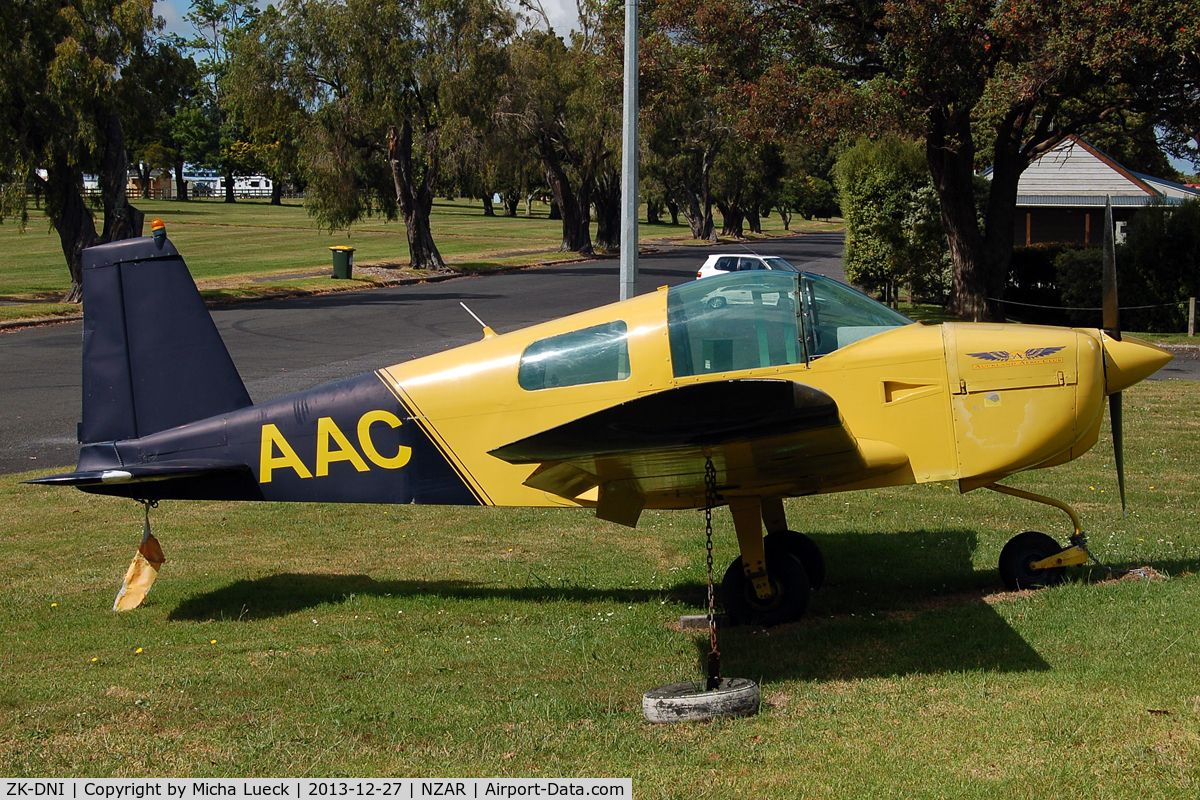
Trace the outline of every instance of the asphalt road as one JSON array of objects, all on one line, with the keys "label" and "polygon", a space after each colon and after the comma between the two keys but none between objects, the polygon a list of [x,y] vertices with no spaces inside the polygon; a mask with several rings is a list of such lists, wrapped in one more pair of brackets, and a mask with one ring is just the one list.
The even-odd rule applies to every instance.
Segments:
[{"label": "asphalt road", "polygon": [[[427,284],[324,295],[290,300],[247,303],[215,309],[211,313],[252,398],[258,402],[478,340],[479,326],[458,304],[464,302],[499,334],[617,300],[619,289],[619,263],[614,258]],[[78,453],[74,432],[81,413],[81,322],[22,329],[0,335],[0,475],[52,467],[74,467]],[[842,280],[842,234],[815,234],[778,240],[756,248],[761,254],[780,254],[803,269]],[[639,263],[639,293],[691,280],[709,249],[682,248],[641,256]],[[715,248],[727,252],[746,252],[745,244]]]}]

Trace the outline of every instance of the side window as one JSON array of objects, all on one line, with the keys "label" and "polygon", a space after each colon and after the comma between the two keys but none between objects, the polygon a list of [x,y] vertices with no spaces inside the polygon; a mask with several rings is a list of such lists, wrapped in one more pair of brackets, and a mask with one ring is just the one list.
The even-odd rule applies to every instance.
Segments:
[{"label": "side window", "polygon": [[739,262],[738,271],[745,271],[760,270],[765,268],[761,260],[756,258],[740,257]]},{"label": "side window", "polygon": [[737,258],[725,256],[718,259],[715,265],[715,269],[728,272],[737,270]]},{"label": "side window", "polygon": [[799,333],[796,302],[797,275],[758,269],[686,283],[670,289],[668,295],[668,325],[673,373],[677,377],[725,372],[801,363],[805,356]]},{"label": "side window", "polygon": [[624,380],[630,376],[627,334],[627,326],[623,320],[543,339],[528,346],[522,355],[518,373],[518,383],[524,389],[532,391],[551,388]]}]

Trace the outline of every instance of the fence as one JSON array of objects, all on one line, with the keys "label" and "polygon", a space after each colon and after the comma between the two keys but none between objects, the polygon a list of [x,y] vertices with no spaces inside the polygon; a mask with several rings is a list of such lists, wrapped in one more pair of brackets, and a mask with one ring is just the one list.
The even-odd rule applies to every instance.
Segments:
[{"label": "fence", "polygon": [[[132,202],[138,199],[171,200],[177,199],[172,189],[151,189],[145,196],[140,189],[127,189],[128,196]],[[250,188],[244,189],[235,187],[235,198],[271,198],[272,190],[268,188]],[[214,197],[223,197],[223,190],[217,192],[206,186],[194,186],[189,191],[189,198]],[[281,193],[281,198],[305,198],[305,193],[289,188],[284,188]],[[82,194],[87,198],[101,198],[101,190],[97,188],[89,188],[85,187]],[[34,193],[30,192],[30,196],[35,197]]]},{"label": "fence", "polygon": [[[1128,306],[1122,306],[1120,310],[1125,311],[1186,306],[1188,311],[1187,336],[1195,337],[1196,325],[1197,297],[1191,297],[1186,301],[1150,305]],[[988,297],[989,300],[1015,306],[1036,309],[1078,312],[1100,312],[1104,309],[1100,307],[1073,307],[1027,303],[1010,300],[1002,300],[998,298]]]}]

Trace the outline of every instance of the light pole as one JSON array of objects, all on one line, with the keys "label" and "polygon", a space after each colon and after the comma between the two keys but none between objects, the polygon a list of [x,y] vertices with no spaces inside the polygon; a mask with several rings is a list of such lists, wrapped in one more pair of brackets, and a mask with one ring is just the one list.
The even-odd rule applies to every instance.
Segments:
[{"label": "light pole", "polygon": [[624,300],[637,295],[638,267],[638,172],[639,150],[638,127],[638,0],[626,0],[624,64],[622,164],[621,192],[622,196],[620,259],[620,299]]}]

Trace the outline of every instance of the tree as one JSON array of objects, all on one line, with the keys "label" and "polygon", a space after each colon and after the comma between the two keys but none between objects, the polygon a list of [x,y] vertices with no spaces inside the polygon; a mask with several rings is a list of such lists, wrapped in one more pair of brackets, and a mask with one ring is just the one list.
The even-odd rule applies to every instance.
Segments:
[{"label": "tree", "polygon": [[648,173],[667,193],[688,221],[695,238],[716,241],[711,208],[715,202],[722,214],[724,235],[741,236],[747,222],[751,231],[760,232],[759,217],[772,205],[784,174],[778,126],[773,116],[759,114],[758,87],[770,70],[786,59],[769,27],[773,22],[760,12],[761,3],[713,3],[700,0],[651,0],[646,4],[643,76]]},{"label": "tree", "polygon": [[186,186],[183,175],[184,159],[175,135],[177,115],[198,92],[199,74],[195,62],[181,53],[175,41],[169,38],[155,37],[134,51],[121,73],[117,86],[128,152],[138,171],[144,198],[150,198],[150,178],[153,170],[174,168],[175,182],[179,192],[178,199],[187,200]]},{"label": "tree", "polygon": [[529,30],[509,46],[510,64],[506,88],[500,104],[500,113],[519,127],[521,138],[540,163],[562,222],[561,250],[588,254],[592,252],[590,217],[593,183],[586,136],[582,135],[577,116],[581,108],[576,99],[584,81],[579,58],[552,30]]},{"label": "tree", "polygon": [[269,177],[272,183],[271,205],[281,205],[283,184],[288,181],[296,182],[300,171],[300,138],[309,116],[301,101],[299,89],[291,84],[286,73],[287,46],[271,33],[283,24],[282,14],[273,6],[269,6],[263,13],[230,36],[228,66],[224,76],[225,105],[240,124],[241,139],[231,147],[233,160]]},{"label": "tree", "polygon": [[[1017,185],[1022,171],[1036,158],[1073,133],[1084,134],[1123,109],[1146,113],[1153,122],[1173,115],[1169,99],[1177,95],[1179,73],[1195,55],[1195,25],[1180,23],[1194,18],[1194,6],[1184,0],[1102,0],[1002,0],[902,0],[890,3],[845,3],[840,0],[805,0],[778,11],[776,28],[792,56],[788,71],[796,88],[787,97],[791,117],[811,121],[823,110],[869,88],[883,117],[922,139],[953,261],[953,281],[949,311],[978,320],[1003,318],[1002,298],[1012,249]],[[974,204],[974,173],[990,164],[993,176],[981,223]]]},{"label": "tree", "polygon": [[513,30],[512,16],[495,0],[416,0],[412,2],[361,0],[289,0],[283,7],[285,24],[276,32],[287,55],[287,74],[305,104],[315,110],[305,136],[304,169],[308,181],[308,211],[329,228],[344,227],[376,212],[394,219],[398,207],[405,221],[412,267],[442,271],[446,267],[431,234],[430,215],[448,146],[447,127],[489,114],[489,98],[496,97],[495,78],[504,71],[504,44]]},{"label": "tree", "polygon": [[217,169],[224,178],[226,203],[237,202],[234,191],[235,175],[246,173],[245,164],[237,158],[245,150],[234,147],[241,137],[241,129],[235,109],[226,98],[232,55],[232,44],[260,14],[254,0],[192,0],[191,10],[185,17],[197,34],[187,42],[187,47],[200,56],[199,68],[203,77],[203,116],[189,113],[185,118],[187,124],[197,126],[197,131],[185,134],[190,146],[205,145],[204,149],[195,153],[197,163]]},{"label": "tree", "polygon": [[[0,63],[0,137],[6,144],[0,151],[0,180],[5,186],[0,214],[27,221],[25,188],[33,182],[46,200],[46,211],[59,237],[72,279],[72,289],[65,301],[79,302],[82,284],[82,250],[91,245],[141,235],[143,216],[126,198],[127,160],[116,87],[121,72],[153,24],[150,0],[18,0],[17,7],[0,14],[0,33],[6,52]],[[97,236],[93,212],[83,195],[83,176],[86,171],[99,174],[103,227]]]},{"label": "tree", "polygon": [[722,215],[723,221],[722,235],[742,238],[747,223],[752,233],[762,233],[760,219],[762,212],[771,208],[775,203],[786,168],[780,147],[772,142],[758,144],[736,137],[729,142],[716,161],[713,182],[716,188],[716,204]]}]

